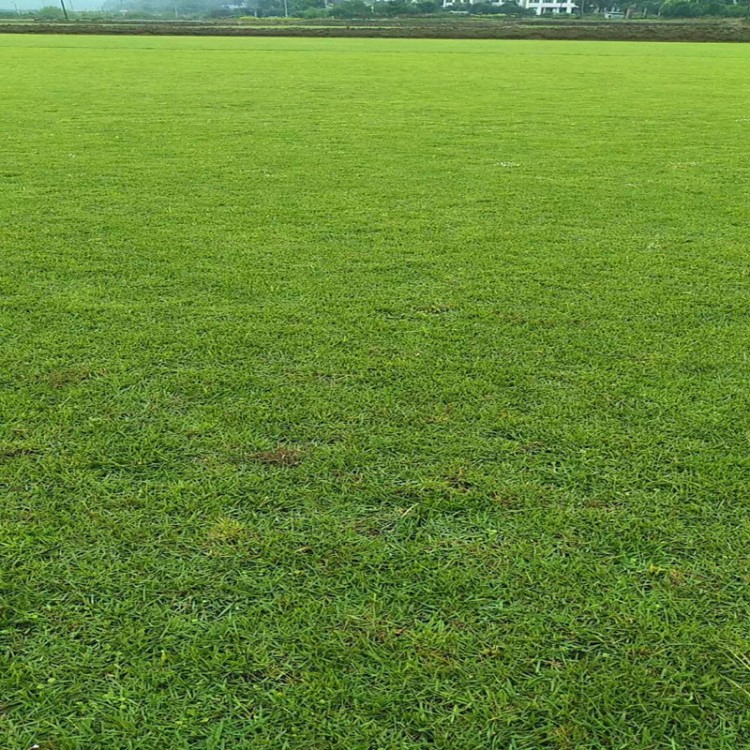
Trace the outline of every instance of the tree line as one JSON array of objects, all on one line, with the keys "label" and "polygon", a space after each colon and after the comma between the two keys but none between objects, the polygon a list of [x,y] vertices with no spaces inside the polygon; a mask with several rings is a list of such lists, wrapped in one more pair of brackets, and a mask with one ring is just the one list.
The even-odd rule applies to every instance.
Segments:
[{"label": "tree line", "polygon": [[[444,7],[441,0],[376,0],[370,3],[363,0],[236,0],[231,5],[225,0],[105,0],[101,13],[80,13],[75,16],[94,20],[101,15],[148,19],[169,18],[225,18],[249,16],[261,18],[290,17],[311,19],[328,17],[346,19],[380,18],[463,13],[469,15],[527,16],[535,13],[510,0],[500,3],[483,2],[459,3]],[[630,0],[577,0],[579,13],[582,5],[586,15],[618,10],[631,17],[645,17],[661,16],[671,18],[720,17],[744,17],[750,15],[750,0]],[[63,20],[61,7],[51,5],[29,14],[44,20]],[[0,15],[11,15],[1,11]]]}]

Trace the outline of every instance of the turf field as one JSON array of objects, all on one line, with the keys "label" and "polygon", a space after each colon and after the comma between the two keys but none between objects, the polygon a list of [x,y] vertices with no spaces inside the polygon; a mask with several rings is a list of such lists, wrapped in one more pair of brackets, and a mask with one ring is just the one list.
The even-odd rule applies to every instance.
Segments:
[{"label": "turf field", "polygon": [[740,749],[750,747],[750,208],[750,47],[608,43],[5,36],[0,48],[0,748],[53,750],[333,750]]}]

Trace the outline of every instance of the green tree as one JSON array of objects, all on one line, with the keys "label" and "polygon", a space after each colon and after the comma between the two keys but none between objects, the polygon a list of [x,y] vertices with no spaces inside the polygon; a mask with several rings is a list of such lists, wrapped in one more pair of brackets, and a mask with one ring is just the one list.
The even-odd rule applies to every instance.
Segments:
[{"label": "green tree", "polygon": [[41,19],[49,21],[60,20],[64,19],[64,14],[60,7],[54,6],[46,6],[37,11],[36,16]]},{"label": "green tree", "polygon": [[372,6],[372,13],[377,16],[384,16],[389,17],[414,14],[417,10],[411,3],[406,0],[388,0],[385,2],[378,2]]},{"label": "green tree", "polygon": [[694,4],[685,0],[669,0],[661,5],[661,14],[666,17],[683,18],[691,17],[695,15],[694,8]]},{"label": "green tree", "polygon": [[312,9],[317,10],[325,10],[325,4],[324,0],[288,0],[289,13],[295,16],[302,16],[307,11]]},{"label": "green tree", "polygon": [[331,16],[338,18],[360,18],[372,16],[372,12],[371,7],[362,0],[344,0],[344,2],[339,3],[331,9]]},{"label": "green tree", "polygon": [[413,5],[414,9],[417,13],[430,14],[439,12],[442,8],[442,3],[437,0],[418,0]]}]

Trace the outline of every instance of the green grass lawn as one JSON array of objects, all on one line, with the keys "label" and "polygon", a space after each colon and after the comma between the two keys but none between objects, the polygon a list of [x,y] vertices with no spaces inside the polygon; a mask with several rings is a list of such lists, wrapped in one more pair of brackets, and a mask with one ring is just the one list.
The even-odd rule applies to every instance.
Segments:
[{"label": "green grass lawn", "polygon": [[750,47],[608,43],[4,36],[0,49],[0,748],[57,750],[300,750],[750,748],[750,209]]}]

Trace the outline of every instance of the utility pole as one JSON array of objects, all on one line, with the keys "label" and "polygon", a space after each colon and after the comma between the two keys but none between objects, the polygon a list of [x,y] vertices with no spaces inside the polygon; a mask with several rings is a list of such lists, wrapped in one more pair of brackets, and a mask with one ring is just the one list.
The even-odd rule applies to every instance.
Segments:
[{"label": "utility pole", "polygon": [[64,0],[60,0],[61,7],[63,12],[66,23],[69,20],[67,10],[65,5]]},{"label": "utility pole", "polygon": [[285,17],[288,17],[289,13],[288,12],[288,0],[284,0],[284,13]]}]

